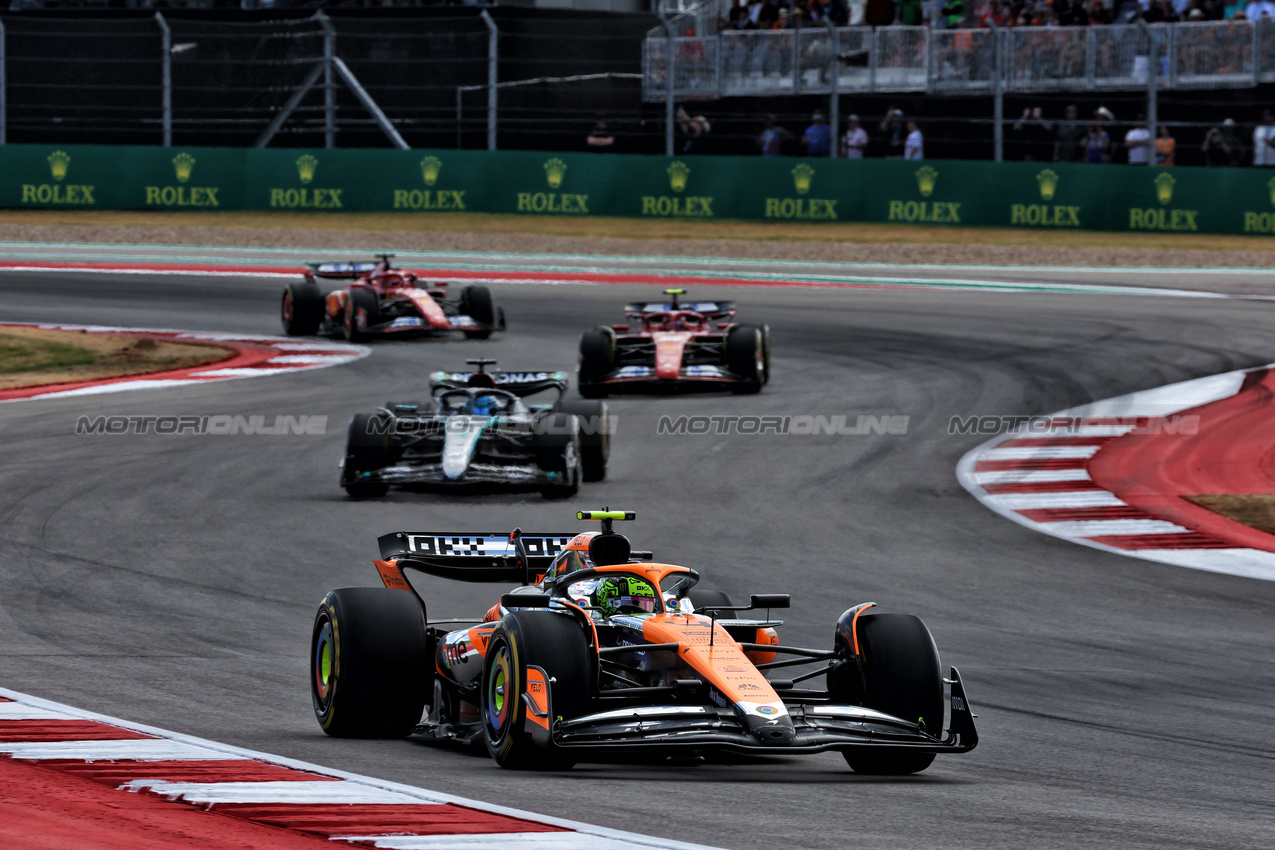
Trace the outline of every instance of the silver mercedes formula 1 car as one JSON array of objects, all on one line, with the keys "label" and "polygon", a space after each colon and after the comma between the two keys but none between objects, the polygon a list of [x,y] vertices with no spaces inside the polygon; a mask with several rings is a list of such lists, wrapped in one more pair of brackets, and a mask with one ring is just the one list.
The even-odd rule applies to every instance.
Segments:
[{"label": "silver mercedes formula 1 car", "polygon": [[[605,402],[564,399],[569,382],[564,372],[508,372],[487,370],[496,360],[470,359],[474,372],[433,372],[429,402],[391,401],[375,413],[355,415],[351,420],[340,483],[353,498],[385,496],[390,486],[427,488],[456,487],[539,490],[548,498],[564,498],[578,493],[581,481],[599,481],[605,477],[612,425]],[[529,404],[523,399],[546,391],[558,393],[549,403]]]}]

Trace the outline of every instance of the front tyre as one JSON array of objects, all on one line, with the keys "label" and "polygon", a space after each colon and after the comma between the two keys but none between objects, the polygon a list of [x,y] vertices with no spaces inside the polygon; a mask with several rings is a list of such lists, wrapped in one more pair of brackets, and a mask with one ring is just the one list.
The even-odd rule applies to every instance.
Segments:
[{"label": "front tyre", "polygon": [[762,330],[750,325],[737,325],[728,331],[725,343],[726,368],[739,380],[729,386],[734,394],[751,394],[759,392],[767,377],[764,336]]},{"label": "front tyre", "polygon": [[582,336],[579,345],[578,387],[581,394],[586,398],[605,398],[608,393],[607,385],[603,382],[615,369],[615,335],[609,328],[600,327],[585,332]]},{"label": "front tyre", "polygon": [[319,607],[313,626],[311,646],[311,693],[316,719],[327,734],[334,737],[395,738],[408,736],[419,722],[432,684],[432,662],[423,607],[413,593],[383,588],[346,588],[329,592]]},{"label": "front tyre", "polygon": [[[930,735],[941,736],[944,723],[944,698],[942,674],[938,652],[929,630],[920,619],[912,615],[884,613],[865,613],[859,619],[857,628],[865,691],[863,702],[865,706],[906,720],[923,723]],[[905,775],[924,771],[933,761],[936,754],[897,749],[866,747],[843,752],[846,762],[856,773],[876,775]]]},{"label": "front tyre", "polygon": [[379,300],[375,291],[365,288],[351,288],[348,292],[343,324],[344,334],[347,340],[354,342],[364,339],[367,335],[367,329],[379,324]]},{"label": "front tyre", "polygon": [[560,407],[561,412],[574,414],[580,423],[580,453],[582,477],[583,482],[597,482],[605,479],[609,450],[610,423],[608,406],[604,401],[582,400],[569,400],[563,402]]},{"label": "front tyre", "polygon": [[501,768],[557,771],[574,766],[572,754],[553,744],[550,729],[557,718],[571,719],[587,713],[592,700],[592,682],[588,640],[578,622],[569,615],[540,610],[514,612],[505,616],[492,634],[485,659],[480,700],[484,739],[489,753]]},{"label": "front tyre", "polygon": [[541,486],[542,496],[553,499],[564,499],[578,495],[583,474],[578,420],[574,415],[563,413],[553,413],[538,420],[539,432],[536,436],[537,465],[545,472],[548,481]]},{"label": "front tyre", "polygon": [[355,499],[374,498],[386,495],[390,485],[370,478],[394,461],[390,441],[391,420],[383,414],[356,414],[351,420],[348,431],[347,444],[342,477],[342,483],[348,494]]},{"label": "front tyre", "polygon": [[493,328],[504,325],[503,311],[498,313],[492,293],[487,287],[478,285],[468,285],[462,289],[459,307],[460,312],[484,328],[463,331],[466,338],[477,339],[486,339],[490,337]]}]

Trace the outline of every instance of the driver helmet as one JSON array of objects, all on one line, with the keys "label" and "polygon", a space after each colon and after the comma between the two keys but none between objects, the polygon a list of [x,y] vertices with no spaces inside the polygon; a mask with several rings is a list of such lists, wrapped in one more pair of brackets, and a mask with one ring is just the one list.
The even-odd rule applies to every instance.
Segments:
[{"label": "driver helmet", "polygon": [[495,399],[488,395],[481,395],[474,398],[469,405],[468,413],[475,416],[486,417],[494,415],[496,407]]},{"label": "driver helmet", "polygon": [[652,584],[640,578],[629,576],[607,577],[600,581],[594,591],[592,604],[605,618],[623,613],[646,614],[655,613],[657,605],[655,589]]}]

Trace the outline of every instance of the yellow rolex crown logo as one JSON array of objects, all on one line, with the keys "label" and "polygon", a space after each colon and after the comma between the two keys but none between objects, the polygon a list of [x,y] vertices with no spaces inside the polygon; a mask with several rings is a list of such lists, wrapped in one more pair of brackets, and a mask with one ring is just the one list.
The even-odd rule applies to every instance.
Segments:
[{"label": "yellow rolex crown logo", "polygon": [[185,183],[190,179],[196,160],[193,156],[183,152],[174,157],[172,161],[175,169],[176,179],[181,183]]},{"label": "yellow rolex crown logo", "polygon": [[1268,181],[1267,186],[1269,190],[1270,194],[1270,199],[1273,206],[1275,206],[1275,177],[1272,177],[1270,181]]},{"label": "yellow rolex crown logo", "polygon": [[309,183],[313,180],[315,172],[319,163],[317,159],[307,153],[296,161],[300,181],[305,184]]},{"label": "yellow rolex crown logo", "polygon": [[433,186],[436,182],[438,178],[442,164],[441,160],[433,156],[426,156],[420,163],[424,182],[428,186]]},{"label": "yellow rolex crown logo", "polygon": [[1162,204],[1168,204],[1172,199],[1176,179],[1167,173],[1161,173],[1156,177],[1155,182],[1158,200]]},{"label": "yellow rolex crown logo", "polygon": [[667,171],[670,181],[670,186],[674,192],[682,192],[686,187],[690,172],[690,168],[686,164],[679,161],[675,161],[668,166]]},{"label": "yellow rolex crown logo", "polygon": [[806,163],[800,163],[791,172],[793,177],[795,186],[797,193],[803,195],[807,193],[811,187],[812,179],[816,171]]},{"label": "yellow rolex crown logo", "polygon": [[1037,174],[1041,198],[1045,201],[1051,201],[1055,195],[1059,179],[1059,175],[1050,169],[1046,169]]},{"label": "yellow rolex crown logo", "polygon": [[56,181],[61,181],[66,177],[71,157],[63,151],[57,150],[48,156],[47,160],[50,166],[53,179]]},{"label": "yellow rolex crown logo", "polygon": [[555,157],[545,162],[544,167],[549,187],[556,190],[561,186],[568,166],[559,159]]},{"label": "yellow rolex crown logo", "polygon": [[924,166],[914,173],[917,180],[920,193],[923,197],[928,197],[933,193],[938,174],[936,170],[929,166]]}]

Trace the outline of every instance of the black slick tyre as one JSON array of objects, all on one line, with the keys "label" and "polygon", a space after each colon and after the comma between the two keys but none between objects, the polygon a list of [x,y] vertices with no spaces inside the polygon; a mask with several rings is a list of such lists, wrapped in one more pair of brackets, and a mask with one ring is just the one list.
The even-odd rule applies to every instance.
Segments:
[{"label": "black slick tyre", "polygon": [[[484,740],[489,753],[499,766],[510,769],[559,770],[574,766],[572,754],[554,745],[548,733],[557,717],[569,719],[587,714],[592,700],[592,680],[588,641],[579,623],[570,615],[541,611],[516,611],[505,616],[492,634],[485,658],[480,701]],[[548,688],[549,704],[523,696],[529,693],[541,693]],[[544,718],[532,710],[531,703],[548,712]],[[535,735],[537,724],[544,731]],[[529,682],[529,674],[537,680]]]},{"label": "black slick tyre", "polygon": [[546,498],[563,499],[578,495],[583,474],[581,462],[580,439],[578,421],[574,415],[563,413],[552,413],[536,421],[540,431],[536,436],[536,450],[538,467],[550,475],[550,482],[541,486],[541,492]]},{"label": "black slick tyre", "polygon": [[725,355],[727,369],[740,380],[730,385],[731,391],[736,394],[751,394],[759,392],[765,380],[764,353],[763,335],[760,329],[750,325],[737,325],[729,330],[725,343]]},{"label": "black slick tyre", "polygon": [[325,595],[314,621],[311,644],[311,693],[316,719],[327,734],[334,737],[397,738],[409,735],[419,722],[432,685],[432,660],[423,607],[412,592],[363,587],[334,590]]},{"label": "black slick tyre", "polygon": [[462,289],[459,308],[461,313],[484,327],[477,329],[464,331],[465,338],[486,339],[490,337],[492,329],[503,323],[503,312],[498,312],[491,292],[487,287],[478,285],[468,285]]},{"label": "black slick tyre", "polygon": [[394,462],[390,441],[391,421],[383,414],[357,414],[350,420],[342,478],[342,484],[350,496],[357,499],[385,496],[390,486],[382,482],[369,480],[369,473],[375,473]]},{"label": "black slick tyre", "polygon": [[610,445],[609,438],[610,426],[608,405],[604,402],[592,400],[567,400],[559,407],[562,412],[576,415],[580,425],[580,450],[582,477],[583,482],[597,482],[605,479]]},{"label": "black slick tyre", "polygon": [[297,336],[307,336],[317,334],[324,315],[324,299],[320,287],[315,283],[308,281],[286,285],[281,302],[281,319],[283,328],[287,334]]},{"label": "black slick tyre", "polygon": [[614,370],[615,360],[615,347],[614,334],[605,328],[596,328],[583,333],[579,346],[579,361],[578,378],[579,392],[586,398],[604,398],[608,394],[607,385],[601,382]]},{"label": "black slick tyre", "polygon": [[[930,632],[920,619],[912,615],[884,613],[865,613],[859,619],[857,628],[865,689],[864,706],[907,720],[924,723],[927,732],[936,736],[941,735],[944,723],[944,697],[942,675],[938,653]],[[935,754],[888,748],[864,747],[844,752],[845,760],[856,773],[876,775],[903,775],[917,773],[929,767]]]}]

